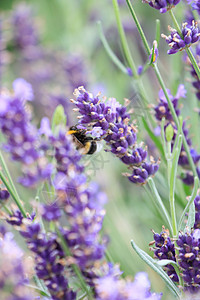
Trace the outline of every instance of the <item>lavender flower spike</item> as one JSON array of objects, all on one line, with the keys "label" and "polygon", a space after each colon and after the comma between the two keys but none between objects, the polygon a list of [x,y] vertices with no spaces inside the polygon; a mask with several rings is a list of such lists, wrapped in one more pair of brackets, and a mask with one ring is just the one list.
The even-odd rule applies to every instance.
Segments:
[{"label": "lavender flower spike", "polygon": [[82,87],[77,88],[74,93],[76,99],[71,100],[77,107],[76,111],[80,112],[79,120],[79,124],[85,128],[87,133],[93,133],[97,128],[99,139],[104,139],[109,148],[105,151],[110,151],[120,159],[124,164],[128,165],[132,172],[132,174],[128,175],[130,181],[134,183],[142,184],[146,182],[149,176],[154,175],[158,169],[158,164],[152,159],[147,163],[147,151],[137,144],[136,126],[130,121],[130,115],[127,111],[127,108],[129,101],[123,106],[114,98],[106,99],[107,98],[100,99],[100,93],[95,97]]},{"label": "lavender flower spike", "polygon": [[160,11],[160,13],[164,13],[168,11],[178,4],[181,1],[179,0],[143,0],[144,3],[147,3],[152,7]]},{"label": "lavender flower spike", "polygon": [[4,149],[11,154],[12,159],[21,162],[23,166],[22,170],[25,176],[19,179],[24,186],[33,186],[37,181],[49,179],[52,171],[52,165],[48,163],[43,153],[40,149],[38,141],[38,132],[36,127],[31,124],[31,115],[26,108],[26,101],[33,101],[33,93],[31,85],[22,78],[18,78],[13,83],[14,95],[10,93],[8,94],[0,93],[0,129],[7,138],[7,142],[4,146]]},{"label": "lavender flower spike", "polygon": [[24,284],[27,284],[27,280],[25,274],[27,267],[23,261],[23,253],[14,241],[13,238],[13,234],[10,232],[3,231],[3,233],[1,229],[0,236],[0,291],[1,299],[8,300],[34,300],[36,296],[33,292],[33,289],[29,290],[29,288]]},{"label": "lavender flower spike", "polygon": [[168,36],[167,36],[163,34],[161,35],[166,41],[169,45],[171,49],[166,53],[170,54],[174,54],[178,52],[178,51],[182,51],[182,50],[191,46],[191,44],[192,44],[196,43],[199,39],[200,34],[199,31],[198,27],[198,23],[193,20],[191,25],[190,26],[187,22],[182,24],[182,31],[181,29],[182,36],[180,36],[178,32],[174,29],[169,26],[168,27],[171,32],[172,33]]}]

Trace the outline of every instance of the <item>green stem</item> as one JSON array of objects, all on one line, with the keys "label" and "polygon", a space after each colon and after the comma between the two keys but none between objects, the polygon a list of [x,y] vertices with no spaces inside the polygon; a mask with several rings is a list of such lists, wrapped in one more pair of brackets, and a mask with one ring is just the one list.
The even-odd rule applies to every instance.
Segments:
[{"label": "green stem", "polygon": [[[92,300],[93,298],[91,291],[88,287],[84,279],[80,269],[76,264],[73,264],[71,265],[80,282],[82,288],[87,294],[89,300]],[[66,255],[70,257],[71,255],[70,251],[65,239],[64,239],[62,234],[58,228],[57,227],[56,231],[61,241],[61,245]]]},{"label": "green stem", "polygon": [[[193,66],[196,72],[199,79],[200,79],[200,70],[198,65],[190,49],[188,48],[185,49],[187,53],[191,63]],[[180,27],[174,14],[172,10],[170,10],[169,13],[172,19],[176,29],[181,37],[183,37],[182,34]]]},{"label": "green stem", "polygon": [[157,42],[157,47],[159,47],[160,39],[160,20],[158,19],[156,19],[156,33],[155,38]]},{"label": "green stem", "polygon": [[155,197],[155,201],[157,205],[156,205],[160,211],[161,213],[165,218],[165,219],[167,222],[171,232],[173,233],[173,229],[170,218],[166,209],[164,205],[158,192],[154,182],[152,178],[149,178],[148,181],[149,186],[152,192]]},{"label": "green stem", "polygon": [[6,164],[2,154],[0,150],[0,164],[5,172],[6,176],[7,177],[9,182],[11,186],[13,191],[18,199],[20,199],[20,198],[14,184],[9,171]]},{"label": "green stem", "polygon": [[127,69],[114,53],[110,47],[107,41],[103,32],[102,26],[100,21],[97,22],[100,38],[105,49],[108,55],[116,66],[124,73],[127,75],[128,73],[127,74]]},{"label": "green stem", "polygon": [[138,20],[134,10],[131,4],[130,0],[126,0],[126,1],[131,13],[134,20],[137,28],[142,40],[147,53],[149,56],[151,53],[151,51],[146,38],[143,31],[141,26]]},{"label": "green stem", "polygon": [[118,4],[117,0],[112,0],[115,13],[116,17],[117,24],[120,37],[122,44],[123,51],[125,55],[127,61],[132,71],[135,78],[139,77],[138,76],[136,67],[132,58],[131,54],[127,41],[126,37],[122,24],[120,17],[119,7]]},{"label": "green stem", "polygon": [[22,205],[21,206],[21,201],[20,199],[14,192],[10,186],[8,182],[2,172],[0,172],[0,178],[11,195],[16,204],[21,212],[24,218],[25,217],[26,219],[26,216],[27,218],[26,213]]},{"label": "green stem", "polygon": [[2,206],[7,213],[8,215],[12,215],[12,213],[6,205],[2,205]]}]

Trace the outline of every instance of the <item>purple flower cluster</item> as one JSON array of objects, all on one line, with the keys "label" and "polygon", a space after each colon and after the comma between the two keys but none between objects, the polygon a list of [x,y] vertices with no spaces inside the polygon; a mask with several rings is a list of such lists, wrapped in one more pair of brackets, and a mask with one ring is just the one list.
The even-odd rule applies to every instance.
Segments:
[{"label": "purple flower cluster", "polygon": [[[165,129],[171,124],[173,128],[174,132],[174,134],[171,142],[172,144],[172,149],[174,146],[174,144],[177,132],[177,128],[174,122],[165,96],[162,90],[160,90],[159,95],[159,103],[158,105],[154,107],[155,117],[160,122],[164,117],[166,121],[165,125]],[[188,185],[189,185],[193,184],[194,180],[192,173],[189,170],[189,163],[187,155],[183,146],[182,146],[180,154],[178,163],[182,166],[184,171],[182,177],[183,182]],[[175,97],[171,94],[170,90],[167,90],[169,98],[171,101],[173,105],[177,115],[178,117],[180,114],[180,110],[178,106],[178,102],[180,98],[185,98],[186,96],[186,92],[185,88],[183,84],[181,84],[178,88],[177,93]],[[200,156],[192,146],[192,144],[191,140],[188,135],[189,135],[189,132],[186,126],[186,122],[184,120],[182,129],[188,144],[190,148],[190,152],[194,162],[196,166],[200,160]],[[198,167],[197,168],[197,172],[200,176],[200,171]]]},{"label": "purple flower cluster", "polygon": [[94,266],[95,262],[103,258],[105,247],[105,241],[100,241],[99,236],[105,212],[102,208],[106,201],[105,194],[101,192],[92,184],[89,185],[86,183],[87,179],[83,172],[83,167],[79,164],[80,156],[77,150],[75,150],[70,136],[66,136],[65,132],[60,132],[54,144],[56,149],[55,153],[55,157],[57,161],[57,168],[58,172],[55,177],[54,184],[57,195],[57,205],[63,209],[68,221],[68,225],[63,231],[63,236],[64,236],[71,253],[76,262],[82,270],[86,273],[87,268],[90,268]]},{"label": "purple flower cluster", "polygon": [[176,29],[174,29],[169,26],[168,27],[171,32],[172,33],[168,36],[167,36],[163,34],[161,35],[166,41],[170,47],[171,49],[166,53],[170,54],[174,54],[178,52],[178,51],[182,51],[182,50],[191,46],[191,44],[192,44],[196,43],[199,39],[200,34],[199,32],[198,23],[193,20],[192,24],[191,25],[187,23],[188,22],[182,24],[182,28],[181,32],[182,36],[180,36]]},{"label": "purple flower cluster", "polygon": [[[153,248],[150,249],[154,251],[154,256],[160,260],[166,259],[176,261],[175,256],[175,249],[174,242],[172,242],[169,236],[169,231],[164,228],[163,227],[163,231],[159,234],[154,232],[154,241],[149,245],[155,244]],[[173,266],[169,264],[165,266],[164,269],[168,275],[174,282],[178,282],[178,277]]]},{"label": "purple flower cluster", "polygon": [[178,4],[181,1],[179,0],[143,0],[143,2],[147,3],[152,7],[160,11],[160,13],[164,13],[168,11]]},{"label": "purple flower cluster", "polygon": [[24,285],[28,283],[27,277],[26,279],[27,266],[25,263],[22,250],[18,247],[13,238],[13,234],[10,232],[6,232],[5,228],[1,227],[0,230],[0,291],[1,299],[6,300],[34,300],[36,296],[33,291],[33,289],[29,290],[29,289],[26,285]]},{"label": "purple flower cluster", "polygon": [[130,181],[141,184],[145,183],[149,177],[155,174],[158,169],[158,165],[152,158],[152,162],[147,162],[147,151],[141,147],[137,146],[136,142],[137,138],[136,134],[137,130],[135,126],[130,121],[130,117],[126,107],[121,105],[113,98],[108,99],[106,102],[104,97],[102,101],[97,94],[96,98],[90,93],[86,91],[83,87],[79,87],[75,92],[76,99],[71,101],[77,106],[77,110],[80,114],[80,125],[94,136],[96,131],[98,131],[98,139],[104,139],[109,147],[109,151],[116,155],[123,163],[127,164],[132,171],[132,174],[128,175]]},{"label": "purple flower cluster", "polygon": [[196,229],[191,233],[187,233],[187,232],[184,234],[180,233],[177,242],[179,253],[178,262],[180,266],[181,270],[181,275],[183,279],[184,283],[185,289],[191,292],[191,293],[200,291],[200,264],[199,260],[200,250],[199,252],[200,246],[200,230]]},{"label": "purple flower cluster", "polygon": [[13,160],[21,162],[23,166],[24,177],[20,178],[20,183],[26,186],[31,186],[40,180],[45,180],[49,178],[51,174],[52,170],[52,166],[47,162],[43,155],[38,148],[38,136],[37,129],[31,123],[31,115],[28,111],[26,107],[26,100],[32,101],[33,97],[33,92],[30,84],[23,79],[16,79],[13,83],[14,95],[7,93],[2,92],[0,95],[1,106],[0,109],[0,128],[3,133],[7,138],[7,142],[5,146],[4,145],[5,150],[11,154]]},{"label": "purple flower cluster", "polygon": [[43,280],[49,291],[51,295],[53,300],[70,299],[76,299],[76,293],[72,291],[69,287],[67,278],[69,278],[71,273],[67,271],[66,263],[67,265],[67,260],[63,251],[58,241],[56,234],[52,234],[48,237],[45,233],[42,233],[39,223],[33,223],[25,227],[27,228],[25,231],[21,231],[21,234],[24,236],[31,251],[34,252],[35,256],[36,273],[39,278]]},{"label": "purple flower cluster", "polygon": [[[190,293],[198,293],[200,289],[200,269],[199,271],[200,264],[199,260],[200,250],[200,229],[196,229],[191,232],[184,233],[180,232],[178,238],[176,242],[177,246],[175,246],[175,242],[170,239],[168,230],[164,230],[159,234],[154,232],[154,242],[150,243],[151,246],[155,242],[155,247],[151,248],[154,252],[155,257],[160,260],[165,259],[171,259],[169,260],[177,261],[180,269],[180,274],[183,280],[184,284],[184,290]],[[164,269],[172,280],[177,283],[179,280],[174,268],[172,265],[169,264],[164,267]],[[196,219],[194,229],[198,227],[197,223],[199,220],[196,213]],[[178,253],[177,259],[175,259],[175,247],[177,247]],[[196,198],[195,202],[196,210],[199,199]]]}]

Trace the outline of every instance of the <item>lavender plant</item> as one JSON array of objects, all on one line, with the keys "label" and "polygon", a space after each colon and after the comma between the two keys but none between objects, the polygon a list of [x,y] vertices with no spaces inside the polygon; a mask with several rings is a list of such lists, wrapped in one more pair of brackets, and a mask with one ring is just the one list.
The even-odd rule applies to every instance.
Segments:
[{"label": "lavender plant", "polygon": [[[8,232],[4,227],[0,228],[1,297],[6,300],[43,299],[61,300],[70,299],[147,299],[156,300],[162,298],[162,293],[153,293],[147,274],[143,272],[136,273],[135,278],[124,275],[109,249],[109,242],[114,236],[107,234],[109,228],[104,227],[106,223],[106,206],[111,201],[98,184],[88,179],[87,168],[84,164],[84,153],[93,153],[82,148],[100,144],[109,159],[122,162],[123,175],[130,180],[124,181],[132,197],[131,210],[137,209],[134,191],[145,191],[156,207],[156,212],[150,203],[146,204],[151,214],[156,213],[153,233],[154,240],[149,244],[154,256],[138,247],[135,238],[130,242],[136,254],[162,278],[169,289],[170,298],[187,299],[198,299],[200,286],[199,261],[200,236],[199,197],[198,190],[200,173],[198,165],[200,158],[198,147],[191,136],[180,102],[188,100],[189,89],[183,77],[169,89],[170,77],[165,82],[159,70],[160,21],[156,21],[156,36],[150,47],[130,0],[126,0],[122,9],[129,9],[146,51],[142,64],[138,62],[128,43],[120,16],[120,9],[125,2],[112,0],[121,42],[122,56],[116,55],[111,48],[99,22],[100,38],[108,55],[141,97],[144,114],[139,125],[135,119],[131,100],[125,99],[123,105],[118,94],[117,98],[94,95],[87,90],[88,79],[81,59],[75,55],[62,61],[61,84],[63,88],[63,73],[68,79],[66,86],[75,88],[72,101],[77,118],[73,127],[68,127],[69,120],[66,116],[72,114],[72,109],[59,94],[53,96],[45,78],[45,83],[48,87],[48,93],[40,93],[48,108],[49,94],[55,106],[60,103],[50,120],[46,115],[39,123],[32,107],[34,103],[34,94],[38,100],[40,86],[35,84],[33,92],[32,85],[22,78],[15,79],[12,92],[5,88],[0,91],[0,113],[1,149],[6,152],[7,161],[0,152],[0,202],[2,222],[10,226]],[[184,22],[181,30],[173,12],[182,6],[180,1],[146,1],[151,7],[162,13],[168,13],[173,23],[169,27],[171,32],[170,36],[162,35],[171,49],[165,52],[176,57],[185,52],[184,61],[190,65],[197,97],[199,97],[199,88],[200,72],[198,64],[198,51],[199,31],[197,18]],[[40,38],[31,19],[31,12],[26,5],[20,5],[15,11],[13,18],[15,29],[12,40],[14,49],[21,57],[22,61],[34,65],[48,54],[40,45]],[[145,79],[150,73],[151,88],[157,77],[158,85],[154,87],[159,97],[158,103],[153,105],[153,113],[149,112],[150,93]],[[27,263],[13,239],[10,229],[15,233],[17,242],[23,241],[31,259],[31,271],[26,269]],[[155,146],[153,158],[145,142],[144,130]],[[20,166],[22,177],[17,170],[11,177],[9,159]],[[162,231],[158,234],[156,215],[161,219]],[[18,181],[23,187],[16,186],[14,178],[19,177]],[[198,3],[194,2],[192,8],[198,11]],[[196,42],[196,55],[191,49]],[[50,76],[50,81],[56,83],[54,76]],[[44,191],[47,196],[44,202],[43,195]],[[79,141],[79,133],[84,140]],[[135,264],[135,260],[128,263]],[[120,258],[122,265],[124,259]]]},{"label": "lavender plant", "polygon": [[[10,210],[4,203],[5,212],[4,219],[23,235],[34,258],[34,269],[39,282],[42,281],[48,291],[40,291],[53,299],[76,299],[82,293],[86,293],[88,299],[107,299],[111,297],[119,297],[123,295],[124,299],[128,299],[139,294],[140,299],[160,299],[161,295],[151,293],[148,280],[145,274],[138,275],[134,282],[120,279],[121,273],[118,268],[105,260],[105,253],[108,240],[106,236],[100,238],[100,232],[105,212],[103,208],[107,197],[93,184],[88,185],[84,171],[84,167],[80,164],[81,155],[75,148],[71,137],[66,134],[67,130],[60,120],[60,108],[58,108],[53,119],[52,130],[48,126],[48,122],[39,129],[40,134],[35,135],[40,147],[29,147],[39,155],[41,149],[45,150],[46,159],[53,162],[53,172],[47,184],[53,188],[52,193],[53,200],[48,204],[40,204],[37,210],[41,213],[26,214],[24,209],[20,204],[11,184],[5,180],[2,171],[0,176],[19,208]],[[30,85],[21,79],[15,81],[13,85],[16,98],[20,108],[24,109],[24,99],[29,98]],[[16,136],[15,132],[12,136],[10,130],[4,130],[8,117],[6,104],[1,116],[2,130],[8,138],[8,145]],[[20,125],[31,127],[30,118],[21,118],[20,112],[13,115],[20,121]],[[30,152],[25,152],[17,159],[23,163],[29,163]],[[108,279],[115,284],[110,292],[104,287],[104,283]],[[6,147],[7,151],[15,158],[17,152],[15,147]],[[8,198],[10,194],[2,188],[2,203]],[[24,130],[26,141],[32,137],[31,132]],[[38,220],[40,215],[47,223],[46,227]],[[13,99],[8,97],[8,105],[13,103]],[[24,174],[25,178],[30,178],[29,174]],[[124,291],[119,288],[123,284]],[[145,285],[143,280],[138,278],[145,278]],[[30,161],[35,164],[35,159]],[[63,114],[62,119],[66,119]],[[4,172],[9,172],[5,168]],[[40,176],[36,176],[39,181]],[[43,140],[45,141],[45,149]]]}]

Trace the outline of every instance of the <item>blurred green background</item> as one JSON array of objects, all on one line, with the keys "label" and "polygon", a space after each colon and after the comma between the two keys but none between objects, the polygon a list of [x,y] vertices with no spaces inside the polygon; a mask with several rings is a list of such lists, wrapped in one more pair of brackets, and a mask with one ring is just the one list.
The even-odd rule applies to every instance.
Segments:
[{"label": "blurred green background", "polygon": [[[111,0],[94,1],[90,0],[46,0],[38,1],[34,0],[24,1],[0,0],[0,7],[2,26],[4,34],[4,57],[1,83],[3,87],[11,88],[12,81],[17,77],[23,77],[29,81],[29,66],[33,67],[29,61],[24,60],[22,50],[13,46],[13,16],[19,4],[23,3],[31,8],[32,22],[39,38],[37,47],[41,47],[44,54],[38,65],[37,72],[57,69],[55,75],[41,87],[40,81],[34,83],[34,88],[37,93],[37,88],[42,90],[42,94],[38,94],[34,107],[35,116],[33,121],[38,125],[42,116],[46,115],[51,118],[53,111],[52,101],[49,109],[49,94],[61,95],[68,100],[73,97],[73,90],[69,83],[69,74],[65,79],[60,71],[65,61],[70,61],[70,56],[77,55],[83,68],[79,70],[77,66],[77,73],[75,79],[79,78],[79,72],[83,72],[82,82],[86,81],[88,90],[95,93],[99,92],[108,97],[115,97],[122,105],[124,97],[132,100],[130,105],[134,110],[133,118],[138,120],[138,141],[143,140],[147,143],[152,154],[158,159],[160,155],[143,127],[141,117],[151,114],[150,108],[143,110],[140,93],[136,92],[133,79],[117,69],[108,56],[101,43],[96,23],[99,19],[102,23],[104,32],[111,47],[123,63],[127,66],[123,55],[117,30],[114,12]],[[122,174],[127,169],[112,154],[101,152],[89,158],[85,157],[84,161],[87,166],[87,172],[91,179],[100,183],[101,187],[108,194],[108,202],[106,206],[106,214],[103,231],[110,235],[109,253],[115,262],[119,262],[124,274],[133,276],[138,271],[147,271],[151,280],[153,289],[158,292],[164,292],[163,299],[174,299],[168,291],[163,282],[137,255],[131,248],[130,242],[132,238],[144,250],[150,253],[148,245],[153,239],[152,229],[159,233],[164,223],[155,207],[149,194],[144,187],[131,184]],[[190,93],[190,84],[186,79],[189,75],[182,62],[182,56],[178,54],[174,56],[167,56],[167,44],[161,39],[159,49],[159,66],[168,88],[175,94],[179,83],[185,83]],[[158,17],[161,21],[161,32],[168,34],[167,26],[170,22],[167,15],[163,15],[139,1],[132,2],[151,46],[155,37],[155,21]],[[143,46],[125,2],[120,7],[122,20],[136,66],[143,65],[147,59]],[[148,71],[142,78],[149,104],[155,104],[158,97],[159,85],[152,71]],[[162,159],[159,173],[155,177],[155,181],[165,205],[168,207],[168,187],[166,175],[166,162]],[[177,212],[181,213],[186,196],[190,193],[190,189],[185,187],[178,180],[177,185]],[[190,102],[184,101],[184,114],[188,116],[188,106],[190,109],[190,116],[197,126],[197,115],[193,110],[196,104],[194,97],[190,94]],[[20,167],[8,161],[8,165],[13,177],[17,179]],[[29,192],[19,186],[20,194],[27,195],[27,199],[33,199],[35,191]],[[70,106],[67,112],[71,125],[77,122]],[[180,22],[183,15],[185,5],[181,4],[176,12]],[[149,122],[149,127],[153,130],[157,125]],[[195,135],[192,140],[197,144]]]}]

